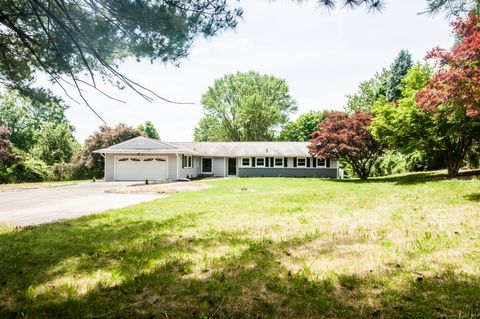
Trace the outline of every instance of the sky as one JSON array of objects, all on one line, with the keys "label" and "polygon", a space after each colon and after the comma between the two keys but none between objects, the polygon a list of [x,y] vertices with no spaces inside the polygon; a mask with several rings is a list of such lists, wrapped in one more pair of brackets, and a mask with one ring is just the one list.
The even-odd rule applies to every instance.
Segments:
[{"label": "sky", "polygon": [[[330,12],[319,7],[312,1],[299,5],[290,0],[241,0],[241,6],[244,10],[244,17],[236,28],[209,39],[199,38],[194,44],[187,59],[181,61],[179,67],[158,63],[127,61],[120,66],[121,72],[164,97],[174,100],[195,103],[191,105],[177,105],[158,100],[150,103],[132,91],[105,87],[105,91],[126,101],[125,105],[91,91],[86,96],[89,102],[108,124],[113,126],[121,122],[136,126],[148,120],[153,121],[163,141],[192,141],[194,129],[202,115],[201,96],[214,81],[226,74],[251,70],[285,79],[300,109],[291,119],[311,110],[336,109],[341,110],[346,103],[346,95],[355,92],[359,83],[370,78],[379,70],[390,65],[401,49],[407,49],[416,60],[423,60],[426,52],[435,46],[450,47],[453,42],[448,21],[442,16],[417,15],[425,8],[425,0],[386,0],[386,6],[381,13],[369,13],[365,8],[349,9],[340,7]],[[65,99],[71,107],[66,111],[67,117],[76,128],[75,135],[81,142],[102,124],[85,105],[78,105]],[[55,92],[62,95],[58,87]]]}]

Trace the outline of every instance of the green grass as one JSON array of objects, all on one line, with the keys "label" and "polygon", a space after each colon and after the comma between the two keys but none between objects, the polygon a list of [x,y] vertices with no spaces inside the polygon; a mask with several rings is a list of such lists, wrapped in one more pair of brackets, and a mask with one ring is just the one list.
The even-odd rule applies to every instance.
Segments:
[{"label": "green grass", "polygon": [[480,182],[476,179],[442,180],[428,174],[416,174],[368,181],[271,178],[211,180],[212,188],[199,192],[184,193],[122,209],[69,221],[19,229],[0,228],[0,317],[63,318],[373,318],[480,318]]}]

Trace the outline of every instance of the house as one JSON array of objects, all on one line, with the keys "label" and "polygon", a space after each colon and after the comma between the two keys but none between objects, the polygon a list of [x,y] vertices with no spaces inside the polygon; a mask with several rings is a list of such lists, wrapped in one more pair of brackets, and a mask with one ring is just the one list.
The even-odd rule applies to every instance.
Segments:
[{"label": "house", "polygon": [[250,177],[279,177],[316,177],[335,178],[339,177],[338,160],[313,157],[308,152],[308,142],[165,142],[143,137],[137,137],[127,141],[102,149],[93,152],[102,154],[105,158],[105,181],[159,180],[167,179],[172,180],[202,176],[208,176],[225,177],[229,176]]}]

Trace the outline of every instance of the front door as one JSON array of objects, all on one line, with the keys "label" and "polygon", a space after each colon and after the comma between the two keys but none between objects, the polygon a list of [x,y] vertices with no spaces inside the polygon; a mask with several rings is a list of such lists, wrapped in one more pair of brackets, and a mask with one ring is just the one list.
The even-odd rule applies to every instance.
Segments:
[{"label": "front door", "polygon": [[237,159],[235,158],[228,158],[228,175],[236,175],[237,173],[237,168],[236,170],[237,164]]}]

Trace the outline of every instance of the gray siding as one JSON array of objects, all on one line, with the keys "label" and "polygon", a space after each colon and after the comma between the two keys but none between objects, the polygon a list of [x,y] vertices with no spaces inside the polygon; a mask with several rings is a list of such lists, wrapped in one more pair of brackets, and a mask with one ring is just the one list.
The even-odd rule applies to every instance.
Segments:
[{"label": "gray siding", "polygon": [[105,176],[104,176],[106,181],[113,181],[114,179],[114,156],[117,156],[114,154],[106,154],[105,159]]},{"label": "gray siding", "polygon": [[306,177],[329,178],[337,178],[337,168],[239,168],[239,176],[242,177]]}]

